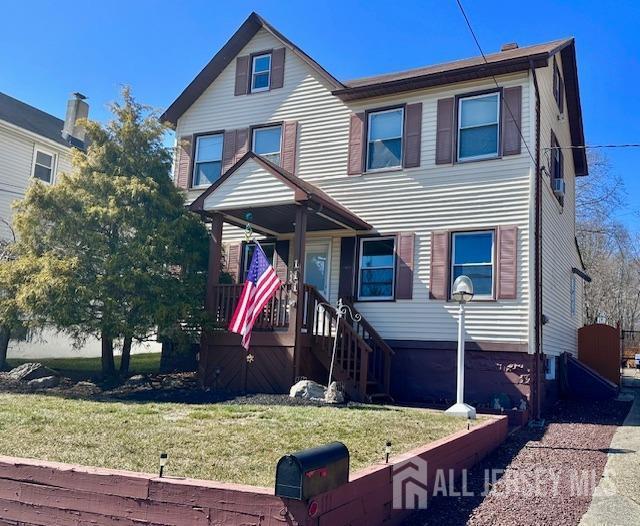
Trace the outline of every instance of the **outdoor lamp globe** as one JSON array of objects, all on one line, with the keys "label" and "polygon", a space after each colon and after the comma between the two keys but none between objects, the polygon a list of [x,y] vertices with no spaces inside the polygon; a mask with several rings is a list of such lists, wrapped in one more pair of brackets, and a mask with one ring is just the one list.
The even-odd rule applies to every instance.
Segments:
[{"label": "outdoor lamp globe", "polygon": [[455,279],[453,286],[452,298],[456,301],[462,304],[468,302],[472,299],[474,295],[473,286],[471,279],[464,275],[462,275]]}]

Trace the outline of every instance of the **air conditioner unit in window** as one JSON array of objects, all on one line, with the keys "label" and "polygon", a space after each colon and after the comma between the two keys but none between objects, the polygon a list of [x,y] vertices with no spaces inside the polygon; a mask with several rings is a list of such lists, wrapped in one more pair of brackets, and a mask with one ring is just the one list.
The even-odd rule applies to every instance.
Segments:
[{"label": "air conditioner unit in window", "polygon": [[565,195],[565,180],[562,178],[554,178],[553,181],[553,191],[556,197],[564,197]]}]

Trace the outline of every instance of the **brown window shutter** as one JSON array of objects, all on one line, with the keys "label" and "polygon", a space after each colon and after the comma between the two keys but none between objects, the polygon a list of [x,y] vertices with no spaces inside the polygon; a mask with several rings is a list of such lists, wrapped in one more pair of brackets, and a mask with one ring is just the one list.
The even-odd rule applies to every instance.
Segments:
[{"label": "brown window shutter", "polygon": [[454,108],[455,98],[439,99],[437,105],[436,142],[436,164],[449,164],[453,162],[453,153],[454,117]]},{"label": "brown window shutter", "polygon": [[281,281],[286,283],[288,279],[288,271],[289,249],[289,240],[277,240],[275,246],[275,267],[276,273],[278,277]]},{"label": "brown window shutter", "polygon": [[559,95],[557,90],[558,82],[558,74],[559,74],[556,60],[554,57],[553,62],[553,71],[552,88],[554,97],[557,102],[559,99]]},{"label": "brown window shutter", "polygon": [[341,239],[338,296],[346,301],[352,300],[355,295],[356,252],[356,247],[357,237],[344,237]]},{"label": "brown window shutter", "polygon": [[177,149],[177,159],[175,171],[175,182],[176,186],[186,189],[190,187],[191,175],[190,173],[192,165],[191,158],[192,158],[193,138],[192,136],[181,136],[178,142]]},{"label": "brown window shutter", "polygon": [[287,171],[295,176],[295,167],[297,143],[297,133],[298,125],[297,121],[287,121],[283,123],[282,138],[281,166]]},{"label": "brown window shutter", "polygon": [[518,233],[517,226],[511,225],[498,227],[498,254],[497,299],[515,299],[517,296],[517,247]]},{"label": "brown window shutter", "polygon": [[284,78],[285,52],[285,48],[279,48],[272,51],[271,64],[271,70],[270,89],[283,88]]},{"label": "brown window shutter", "polygon": [[360,175],[363,171],[363,159],[364,137],[364,125],[365,113],[351,114],[349,137],[348,165],[347,174],[350,175]]},{"label": "brown window shutter", "polygon": [[432,232],[431,249],[430,274],[430,287],[429,294],[431,299],[444,300],[448,299],[449,267],[449,232],[444,231]]},{"label": "brown window shutter", "polygon": [[222,168],[222,173],[225,173],[235,162],[236,140],[236,130],[228,130],[224,132],[223,145]]},{"label": "brown window shutter", "polygon": [[235,96],[244,95],[248,93],[249,87],[249,78],[250,56],[248,55],[237,57],[236,61],[235,84],[235,90],[234,92]]},{"label": "brown window shutter", "polygon": [[420,166],[421,144],[422,107],[422,103],[417,103],[413,104],[408,104],[405,109],[404,144],[404,167],[409,168]]},{"label": "brown window shutter", "polygon": [[225,255],[223,267],[224,271],[230,274],[234,283],[239,283],[240,271],[241,249],[242,245],[239,243],[231,244],[225,246]]},{"label": "brown window shutter", "polygon": [[415,233],[411,232],[406,232],[397,234],[396,244],[397,263],[396,272],[396,299],[412,299],[413,282]]},{"label": "brown window shutter", "polygon": [[246,128],[235,130],[236,134],[235,137],[235,141],[234,164],[239,161],[249,150],[249,139],[250,129]]},{"label": "brown window shutter", "polygon": [[522,103],[522,86],[516,86],[503,89],[502,118],[502,132],[503,156],[516,155],[521,153],[521,137],[520,133],[521,125]]},{"label": "brown window shutter", "polygon": [[560,113],[564,113],[564,85],[562,77],[560,77],[559,89],[558,98],[558,104]]}]

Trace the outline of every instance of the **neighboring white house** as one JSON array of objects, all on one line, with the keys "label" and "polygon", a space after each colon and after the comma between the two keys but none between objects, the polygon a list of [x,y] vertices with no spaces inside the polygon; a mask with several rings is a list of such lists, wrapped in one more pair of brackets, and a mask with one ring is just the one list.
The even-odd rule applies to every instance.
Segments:
[{"label": "neighboring white house", "polygon": [[[12,204],[23,197],[29,185],[35,180],[54,185],[60,174],[71,171],[71,148],[84,148],[84,131],[77,123],[79,119],[88,117],[88,106],[83,95],[76,92],[68,102],[65,121],[0,92],[0,238],[11,241],[14,234],[10,226],[13,215]],[[7,356],[34,358],[79,356],[100,356],[100,340],[90,338],[83,347],[73,350],[70,338],[46,328],[42,333],[33,334],[26,340],[11,340]],[[138,346],[137,351],[146,350],[149,345]]]},{"label": "neighboring white house", "polygon": [[[567,39],[526,47],[508,43],[498,53],[439,65],[345,82],[335,78],[254,12],[162,116],[174,126],[178,143],[175,171],[177,184],[186,189],[191,208],[212,224],[212,258],[219,257],[217,230],[223,222],[224,268],[236,281],[243,281],[253,246],[244,242],[241,228],[249,221],[282,276],[305,281],[333,304],[340,297],[351,301],[367,320],[370,331],[360,339],[375,348],[369,356],[369,384],[399,400],[454,398],[457,305],[450,300],[450,287],[456,275],[471,275],[477,294],[467,310],[467,392],[470,399],[489,404],[496,395],[507,394],[515,406],[523,399],[536,406],[555,377],[557,357],[564,352],[577,353],[577,330],[582,324],[581,306],[584,271],[575,239],[575,177],[588,175],[583,136],[574,39]],[[255,361],[247,362],[232,335],[204,339],[201,351],[201,373],[206,384],[253,390],[284,391],[297,375],[320,376],[325,360],[303,306],[309,299],[282,307],[292,315],[283,322],[264,321],[265,337],[256,341]],[[236,288],[208,283],[209,307],[221,324],[227,323]],[[390,364],[390,385],[371,367],[379,347]],[[363,375],[344,371],[344,381],[356,384]],[[264,315],[276,319],[273,309]],[[355,347],[368,349],[360,340]]]}]

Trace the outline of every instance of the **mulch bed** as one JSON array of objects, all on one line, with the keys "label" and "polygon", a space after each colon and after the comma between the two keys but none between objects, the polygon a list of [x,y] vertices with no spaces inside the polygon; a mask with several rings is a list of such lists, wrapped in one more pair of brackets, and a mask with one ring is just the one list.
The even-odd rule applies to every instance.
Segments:
[{"label": "mulch bed", "polygon": [[[429,503],[428,509],[415,514],[402,524],[406,526],[448,525],[523,525],[577,525],[591,502],[591,492],[579,491],[579,477],[585,475],[588,484],[581,486],[590,488],[599,481],[607,460],[607,454],[615,429],[622,424],[631,404],[627,402],[560,401],[547,416],[545,429],[523,428],[512,433],[501,447],[468,472],[466,488],[475,496],[459,497],[436,496]],[[495,483],[486,496],[481,495],[486,488],[487,470],[504,469],[504,475]],[[459,482],[456,489],[462,489]]]}]

